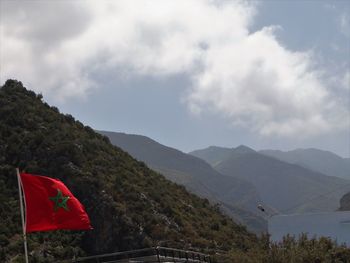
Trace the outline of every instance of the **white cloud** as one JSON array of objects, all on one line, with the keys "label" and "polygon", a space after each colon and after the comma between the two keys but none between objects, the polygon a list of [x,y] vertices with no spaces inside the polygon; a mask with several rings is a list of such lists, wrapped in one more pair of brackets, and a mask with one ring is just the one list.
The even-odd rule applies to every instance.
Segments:
[{"label": "white cloud", "polygon": [[349,15],[348,13],[344,13],[340,16],[339,21],[339,25],[341,33],[345,36],[349,38],[350,36],[350,22]]},{"label": "white cloud", "polygon": [[5,15],[1,21],[2,43],[1,48],[1,78],[18,78],[32,88],[40,87],[41,91],[49,92],[63,99],[74,96],[83,96],[93,88],[99,88],[92,77],[92,73],[102,70],[115,71],[122,68],[130,74],[165,76],[176,74],[187,74],[193,80],[186,101],[189,108],[197,113],[215,112],[226,117],[228,121],[235,125],[242,125],[261,134],[268,135],[311,135],[328,131],[332,129],[343,129],[344,117],[347,113],[328,88],[320,80],[320,73],[313,69],[311,52],[294,52],[285,48],[275,37],[276,27],[267,27],[255,32],[248,32],[257,10],[252,2],[237,1],[163,0],[141,1],[103,1],[61,1],[3,2],[2,11]]},{"label": "white cloud", "polygon": [[1,80],[9,78],[15,78],[21,80],[32,88],[38,91],[49,91],[53,93],[61,99],[67,97],[83,95],[87,89],[93,85],[92,81],[84,73],[84,59],[80,60],[75,54],[80,53],[73,50],[65,50],[64,47],[70,40],[79,38],[81,33],[86,29],[89,24],[86,19],[90,17],[89,10],[73,1],[66,2],[50,1],[5,1],[1,3],[1,18],[0,22],[1,42],[0,48]]},{"label": "white cloud", "polygon": [[348,70],[344,75],[343,80],[341,84],[342,87],[346,90],[350,91],[350,70]]},{"label": "white cloud", "polygon": [[[263,135],[273,135],[308,136],[329,131],[334,129],[347,127],[342,121],[346,120],[347,110],[334,103],[335,99],[327,88],[321,82],[321,73],[312,69],[311,53],[292,52],[280,45],[274,36],[274,30],[270,28],[265,28],[260,31],[248,35],[237,41],[214,47],[206,53],[204,70],[198,74],[189,99],[192,108],[197,112],[201,109],[225,113],[227,117],[233,124],[244,125],[249,127]],[[333,117],[339,114],[343,116],[340,120]]]}]

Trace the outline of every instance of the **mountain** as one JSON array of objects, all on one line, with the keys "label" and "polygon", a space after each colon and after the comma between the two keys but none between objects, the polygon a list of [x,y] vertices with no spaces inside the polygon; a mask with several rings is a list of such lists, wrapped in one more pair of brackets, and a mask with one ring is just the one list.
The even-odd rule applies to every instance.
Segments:
[{"label": "mountain", "polygon": [[108,137],[112,143],[126,151],[135,158],[146,163],[148,166],[164,175],[168,179],[179,184],[183,185],[190,191],[202,197],[208,198],[213,203],[218,203],[226,213],[243,224],[247,225],[250,230],[257,232],[261,232],[266,230],[266,224],[264,220],[256,215],[257,207],[261,200],[254,186],[250,183],[244,180],[230,176],[223,175],[214,170],[209,164],[198,158],[169,147],[163,145],[147,137],[139,135],[132,135],[123,133],[100,131],[100,133]]},{"label": "mountain", "polygon": [[215,256],[219,262],[242,262],[252,258],[254,253],[264,254],[266,250],[261,249],[260,241],[256,236],[221,213],[207,201],[187,192],[184,187],[174,184],[136,160],[119,148],[112,145],[108,138],[97,133],[89,127],[76,120],[70,115],[60,114],[58,109],[42,101],[42,96],[26,90],[19,81],[9,80],[0,88],[0,210],[0,262],[23,262],[21,256],[23,249],[21,237],[21,225],[17,182],[15,166],[29,173],[51,176],[64,182],[76,197],[81,201],[90,217],[94,229],[90,231],[59,231],[28,234],[30,262],[70,262],[73,257],[78,256],[119,251],[159,245],[167,245],[180,248],[197,250],[212,254],[221,251]]},{"label": "mountain", "polygon": [[223,160],[226,160],[230,155],[233,149],[222,147],[215,146],[211,146],[207,148],[202,150],[196,150],[189,153],[189,154],[197,157],[204,160],[211,165],[214,166],[216,165]]},{"label": "mountain", "polygon": [[241,145],[235,148],[227,148],[223,147],[211,146],[207,148],[193,151],[189,153],[189,154],[197,157],[204,160],[212,166],[214,167],[220,163],[221,162],[228,159],[238,157],[244,154],[249,153],[253,153],[256,151],[244,145]]},{"label": "mountain", "polygon": [[340,206],[339,210],[342,211],[350,211],[350,192],[347,193],[343,196],[342,197],[340,200]]},{"label": "mountain", "polygon": [[297,164],[306,168],[325,174],[330,176],[334,176],[347,179],[350,179],[350,163],[349,159],[341,157],[331,152],[317,149],[298,149],[286,152],[274,150],[263,150],[259,152],[263,154],[292,164]]},{"label": "mountain", "polygon": [[[344,179],[328,176],[305,168],[298,165],[287,163],[265,155],[252,151],[245,150],[242,154],[240,149],[233,148],[229,155],[225,149],[219,149],[218,156],[226,151],[226,157],[222,161],[218,161],[214,168],[221,173],[231,176],[239,177],[254,184],[264,202],[282,213],[310,212],[327,211],[333,211],[337,209],[339,205],[339,201],[343,194],[350,190],[350,181]],[[199,151],[201,156],[205,156],[205,151],[208,150],[211,154],[215,154],[212,150],[208,148],[191,153],[198,154]]]}]

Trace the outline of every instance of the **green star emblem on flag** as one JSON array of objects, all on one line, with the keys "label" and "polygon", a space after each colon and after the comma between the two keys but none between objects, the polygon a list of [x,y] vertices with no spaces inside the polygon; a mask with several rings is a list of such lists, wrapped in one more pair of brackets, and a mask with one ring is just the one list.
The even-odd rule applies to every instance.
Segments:
[{"label": "green star emblem on flag", "polygon": [[68,196],[63,196],[61,190],[57,189],[57,195],[53,197],[49,197],[49,199],[55,203],[55,204],[54,208],[55,212],[59,209],[62,208],[67,211],[69,211],[68,207],[67,206],[67,201],[71,198]]}]

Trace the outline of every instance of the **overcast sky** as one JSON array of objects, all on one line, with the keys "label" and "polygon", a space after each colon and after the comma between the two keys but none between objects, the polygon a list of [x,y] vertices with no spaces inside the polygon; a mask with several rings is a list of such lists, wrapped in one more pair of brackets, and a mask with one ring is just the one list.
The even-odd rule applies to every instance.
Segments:
[{"label": "overcast sky", "polygon": [[0,49],[1,83],[10,78],[20,79],[27,88],[43,93],[45,100],[65,113],[70,113],[85,124],[97,129],[146,135],[165,145],[188,151],[213,145],[233,147],[243,144],[256,149],[277,149],[286,150],[312,147],[331,151],[346,157],[350,154],[350,75],[349,71],[350,5],[348,1],[234,1],[157,0],[145,1],[120,0],[114,1],[54,1],[12,1],[0,0]]}]

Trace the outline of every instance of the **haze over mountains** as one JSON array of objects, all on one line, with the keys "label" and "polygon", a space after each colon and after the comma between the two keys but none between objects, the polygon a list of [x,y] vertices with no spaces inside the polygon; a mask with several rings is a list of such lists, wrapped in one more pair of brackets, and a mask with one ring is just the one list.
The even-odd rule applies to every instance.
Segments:
[{"label": "haze over mountains", "polygon": [[248,226],[249,229],[258,232],[266,230],[266,223],[262,218],[257,216],[257,205],[263,202],[253,184],[245,180],[235,177],[222,175],[211,167],[208,163],[194,156],[187,154],[175,149],[162,145],[155,141],[147,137],[139,135],[131,135],[123,133],[99,131],[102,134],[108,136],[111,142],[129,153],[135,158],[146,163],[151,168],[161,173],[172,181],[185,186],[190,191],[202,197],[208,198],[213,203],[219,203],[222,209],[229,215],[240,222]]},{"label": "haze over mountains", "polygon": [[336,176],[341,178],[350,179],[350,163],[349,158],[343,158],[331,152],[312,148],[310,149],[298,149],[290,151],[285,152],[277,150],[264,150],[258,151],[263,154],[289,163],[296,164],[315,171],[331,176]]},{"label": "haze over mountains", "polygon": [[[332,211],[338,210],[340,200],[343,195],[350,191],[350,181],[342,178],[333,177],[308,168],[304,165],[290,163],[263,154],[243,145],[233,149],[213,146],[186,154],[178,150],[162,145],[151,139],[144,136],[102,131],[101,133],[109,137],[112,143],[120,147],[137,159],[143,161],[153,169],[163,174],[169,179],[184,186],[191,191],[214,202],[220,203],[225,212],[256,231],[263,225],[256,215],[263,216],[256,208],[259,203],[263,203],[267,209],[267,215],[278,213],[294,213]],[[246,210],[252,212],[247,214]],[[319,155],[315,155],[316,160]]]},{"label": "haze over mountains", "polygon": [[350,181],[341,178],[333,177],[308,169],[299,165],[284,162],[262,154],[244,146],[230,149],[219,147],[211,147],[190,153],[196,156],[202,158],[211,164],[215,169],[223,174],[234,176],[247,180],[254,184],[264,202],[275,208],[281,213],[311,212],[330,211],[335,211],[339,206],[339,199],[346,193],[350,191]]}]

